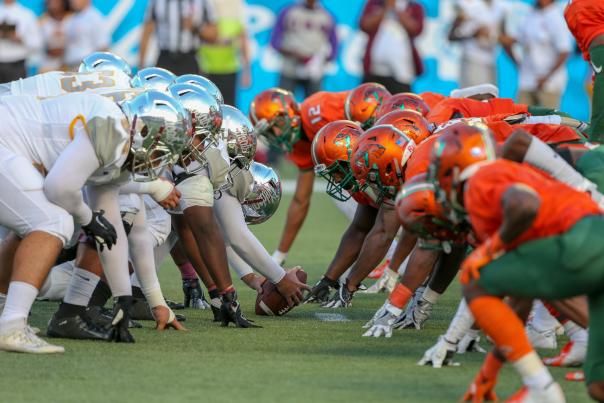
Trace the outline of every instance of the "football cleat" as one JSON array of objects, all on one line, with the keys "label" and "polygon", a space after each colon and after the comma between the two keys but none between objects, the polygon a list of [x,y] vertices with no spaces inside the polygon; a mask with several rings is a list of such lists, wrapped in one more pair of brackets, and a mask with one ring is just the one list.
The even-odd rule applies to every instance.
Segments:
[{"label": "football cleat", "polygon": [[477,330],[471,330],[466,333],[459,342],[457,348],[457,353],[462,354],[469,352],[476,352],[486,354],[487,351],[479,345],[480,337]]},{"label": "football cleat", "polygon": [[221,308],[222,302],[220,298],[212,298],[210,301],[210,305],[213,315],[213,322],[222,322],[222,317]]},{"label": "football cleat", "polygon": [[48,324],[47,333],[47,337],[86,340],[95,340],[110,341],[110,334],[108,330],[104,328],[98,327],[84,315],[77,314],[73,316],[61,317],[60,319],[55,312]]},{"label": "football cleat", "polygon": [[[90,306],[86,308],[86,315],[88,320],[100,328],[110,328],[112,319],[112,310],[104,307],[98,306]],[[140,323],[130,319],[128,328],[141,328],[143,327]]]},{"label": "football cleat", "polygon": [[187,308],[200,309],[204,310],[206,309],[210,309],[210,305],[205,298],[202,288],[198,279],[184,279],[183,282],[183,292],[185,297],[184,302],[184,307]]},{"label": "football cleat", "polygon": [[387,259],[371,271],[367,277],[367,278],[374,279],[379,279],[382,275],[384,271],[390,264],[390,259]]},{"label": "football cleat", "polygon": [[32,332],[30,327],[24,324],[22,327],[12,329],[4,331],[0,331],[0,350],[15,352],[37,354],[47,354],[64,353],[64,347],[53,345],[40,338]]},{"label": "football cleat", "polygon": [[[146,320],[155,321],[151,308],[148,304],[145,298],[133,298],[132,304],[130,308],[129,313],[130,318],[137,320]],[[183,322],[186,321],[186,316],[179,314],[177,314],[176,317],[179,322]],[[168,304],[168,307],[172,308]]]},{"label": "football cleat", "polygon": [[543,359],[544,365],[559,367],[579,367],[584,363],[587,351],[587,343],[583,342],[576,342],[571,340],[563,347],[558,356],[545,358]]},{"label": "football cleat", "polygon": [[181,310],[185,309],[185,307],[183,303],[176,302],[171,300],[165,300],[166,303],[169,308],[173,310]]},{"label": "football cleat", "polygon": [[332,280],[324,276],[312,287],[312,289],[305,298],[303,303],[311,303],[315,302],[320,303],[325,303],[329,301],[331,289],[335,289],[336,290],[340,288],[340,283],[336,280]]},{"label": "football cleat", "polygon": [[329,301],[321,305],[322,307],[335,309],[340,308],[347,308],[352,305],[351,301],[353,297],[354,293],[349,291],[346,284],[342,284],[334,293]]},{"label": "football cleat", "polygon": [[527,388],[529,387],[524,386],[506,401],[506,403],[565,403],[566,401],[561,388],[557,383],[553,381],[543,389]]},{"label": "football cleat", "polygon": [[452,361],[453,358],[458,348],[458,346],[454,343],[449,342],[442,334],[436,344],[425,352],[424,355],[417,364],[421,366],[426,365],[430,365],[435,368],[440,368],[444,366],[459,366],[460,364]]},{"label": "football cleat", "polygon": [[237,300],[237,295],[235,291],[231,291],[224,294],[221,298],[221,326],[228,327],[229,323],[233,322],[237,328],[248,328],[261,327],[254,324],[253,321],[247,319],[243,316],[239,302]]},{"label": "football cleat", "polygon": [[583,371],[574,371],[570,372],[565,375],[565,379],[568,381],[577,382],[584,382],[585,380],[585,375]]},{"label": "football cleat", "polygon": [[544,331],[540,331],[534,328],[530,323],[526,325],[525,330],[528,338],[533,348],[540,349],[557,349],[556,329],[552,328]]},{"label": "football cleat", "polygon": [[129,321],[129,312],[132,304],[133,296],[122,296],[114,299],[114,304],[112,314],[112,319],[110,325],[110,341],[129,343],[134,343],[135,341],[128,329]]}]

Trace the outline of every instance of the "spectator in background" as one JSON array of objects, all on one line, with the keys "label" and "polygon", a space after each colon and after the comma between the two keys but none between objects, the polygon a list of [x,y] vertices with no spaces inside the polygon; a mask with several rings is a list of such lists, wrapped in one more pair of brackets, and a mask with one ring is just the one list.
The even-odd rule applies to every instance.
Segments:
[{"label": "spectator in background", "polygon": [[238,85],[238,72],[240,73],[239,80],[240,86],[247,87],[251,84],[250,60],[249,53],[248,40],[245,25],[244,5],[243,0],[211,0],[216,11],[218,34],[216,43],[208,43],[201,47],[198,53],[201,69],[205,75],[217,85],[223,96],[225,103],[229,105],[236,105],[236,97]]},{"label": "spectator in background", "polygon": [[96,8],[92,6],[91,0],[70,0],[71,7],[74,12],[73,16],[66,21],[65,28],[66,43],[64,55],[64,60],[66,67],[70,70],[77,69],[80,63],[84,57],[96,51],[103,51],[108,49],[110,44],[111,39],[106,20]]},{"label": "spectator in background", "polygon": [[0,83],[12,81],[26,76],[26,60],[40,49],[42,45],[42,40],[35,14],[28,9],[16,3],[16,0],[4,0],[4,4],[0,4]]},{"label": "spectator in background", "polygon": [[279,14],[271,38],[271,45],[282,55],[282,64],[279,85],[280,87],[294,92],[299,85],[303,87],[306,97],[321,90],[326,64],[335,58],[338,47],[335,18],[315,0],[305,0],[284,8]]},{"label": "spectator in background", "polygon": [[40,26],[43,38],[43,43],[42,56],[39,66],[39,72],[43,72],[60,70],[64,68],[64,56],[66,43],[65,26],[71,15],[69,0],[45,0],[46,11],[40,18]]},{"label": "spectator in background", "polygon": [[385,86],[391,93],[410,92],[412,83],[423,71],[423,63],[415,44],[415,39],[423,32],[424,16],[424,9],[420,4],[409,0],[368,0],[363,10],[360,21],[360,27],[369,37],[363,61],[364,71],[363,82],[376,82]]},{"label": "spectator in background", "polygon": [[453,42],[460,42],[462,46],[460,88],[487,83],[497,84],[496,69],[496,51],[501,30],[505,16],[505,10],[502,0],[457,0],[456,5],[457,14],[449,33],[449,40]]},{"label": "spectator in background", "polygon": [[[503,34],[501,38],[502,44],[519,68],[519,102],[523,104],[544,106],[555,109],[559,108],[562,93],[566,87],[568,77],[565,65],[573,46],[572,37],[568,29],[561,9],[557,7],[554,0],[537,0],[533,11],[529,13],[520,27],[516,38]],[[513,56],[512,47],[517,42],[522,48],[522,56],[519,61]]]},{"label": "spectator in background", "polygon": [[213,43],[218,39],[218,30],[216,24],[216,13],[209,0],[150,0],[147,8],[140,47],[139,60],[139,68],[145,67],[148,46],[151,36],[155,31],[160,51],[156,66],[171,70],[175,75],[190,74],[200,74],[196,53],[201,45],[201,41]]}]

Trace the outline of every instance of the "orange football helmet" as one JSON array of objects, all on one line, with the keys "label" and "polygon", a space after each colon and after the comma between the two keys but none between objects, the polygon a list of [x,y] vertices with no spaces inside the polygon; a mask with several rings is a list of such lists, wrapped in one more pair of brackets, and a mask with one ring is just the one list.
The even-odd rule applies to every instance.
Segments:
[{"label": "orange football helmet", "polygon": [[367,130],[359,139],[353,150],[350,162],[354,177],[363,185],[370,186],[377,196],[377,204],[381,203],[385,199],[394,199],[403,182],[405,165],[415,147],[415,143],[401,131],[392,125],[379,125]]},{"label": "orange football helmet", "polygon": [[430,109],[426,102],[418,95],[411,93],[399,93],[385,99],[375,113],[377,119],[379,119],[389,112],[396,110],[413,110],[421,113],[424,117],[428,115]]},{"label": "orange football helmet", "polygon": [[329,122],[328,124],[321,128],[313,140],[311,150],[315,173],[328,181],[326,191],[328,195],[340,201],[345,201],[349,199],[351,195],[359,190],[359,184],[355,179],[350,168],[349,160],[352,150],[358,139],[364,133],[359,125],[354,122],[346,120]]},{"label": "orange football helmet", "polygon": [[417,144],[418,144],[427,138],[432,132],[433,127],[420,113],[413,110],[398,110],[396,111],[391,111],[379,119],[376,123],[376,125],[386,124],[390,124],[402,131]]},{"label": "orange football helmet", "polygon": [[397,215],[403,227],[412,233],[425,240],[458,241],[460,238],[460,231],[456,229],[452,223],[447,220],[443,208],[436,202],[435,189],[434,184],[427,180],[427,174],[420,174],[406,181],[396,199],[396,207]]},{"label": "orange football helmet", "polygon": [[[470,124],[459,123],[444,129],[436,142],[432,151],[429,173],[429,177],[436,187],[437,200],[447,209],[452,209],[451,213],[466,213],[459,198],[462,194],[462,183],[471,177],[483,162],[496,160],[496,147],[493,135],[489,128],[483,124],[478,123]],[[455,223],[459,217],[452,217]]]},{"label": "orange football helmet", "polygon": [[377,83],[364,83],[352,90],[349,94],[345,102],[345,115],[348,120],[359,122],[363,129],[372,126],[375,121],[375,112],[385,98],[391,96],[390,92],[382,85]]},{"label": "orange football helmet", "polygon": [[286,152],[290,151],[295,143],[300,139],[301,129],[301,116],[299,106],[292,93],[280,88],[274,88],[263,91],[255,96],[250,106],[250,110],[249,114],[250,120],[255,127],[256,133],[265,138],[270,146],[275,149]]}]

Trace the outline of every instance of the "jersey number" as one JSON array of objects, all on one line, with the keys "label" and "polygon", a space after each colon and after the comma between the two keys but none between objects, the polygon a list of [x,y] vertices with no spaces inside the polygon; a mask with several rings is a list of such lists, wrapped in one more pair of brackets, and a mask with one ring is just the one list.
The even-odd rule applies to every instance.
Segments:
[{"label": "jersey number", "polygon": [[61,87],[64,91],[69,93],[82,92],[89,90],[101,88],[111,88],[116,86],[116,81],[112,78],[113,72],[109,71],[105,71],[101,72],[97,72],[97,80],[81,80],[82,76],[81,74],[74,74],[66,73],[64,77],[61,80]]}]

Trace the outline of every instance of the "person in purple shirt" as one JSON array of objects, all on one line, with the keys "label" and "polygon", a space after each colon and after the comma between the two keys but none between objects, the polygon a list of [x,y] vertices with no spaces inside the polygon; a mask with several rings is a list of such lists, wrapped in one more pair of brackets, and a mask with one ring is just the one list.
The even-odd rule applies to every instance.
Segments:
[{"label": "person in purple shirt", "polygon": [[335,58],[338,44],[336,32],[336,24],[333,16],[315,0],[305,0],[286,7],[282,10],[279,15],[271,37],[271,44],[282,56],[282,68],[280,77],[279,86],[293,92],[299,85],[303,87],[306,97],[321,90],[322,80],[327,63]]}]

